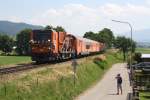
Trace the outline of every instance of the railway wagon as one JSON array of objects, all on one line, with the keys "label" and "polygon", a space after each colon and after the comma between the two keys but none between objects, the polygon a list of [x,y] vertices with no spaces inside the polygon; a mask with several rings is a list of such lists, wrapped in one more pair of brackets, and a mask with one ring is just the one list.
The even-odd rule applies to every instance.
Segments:
[{"label": "railway wagon", "polygon": [[80,37],[75,36],[71,34],[67,34],[65,38],[65,39],[70,40],[70,43],[72,44],[70,44],[72,48],[71,48],[74,53],[78,56],[87,55],[94,53],[100,52],[101,51],[103,47],[103,43],[101,43],[88,39]]},{"label": "railway wagon", "polygon": [[94,53],[100,52],[104,47],[104,44],[88,39],[75,36],[74,35],[63,32],[56,32],[52,30],[33,30],[30,36],[30,40],[31,52],[32,61],[41,62],[50,61],[55,60],[68,59],[75,56],[77,57],[79,56],[88,55]]}]

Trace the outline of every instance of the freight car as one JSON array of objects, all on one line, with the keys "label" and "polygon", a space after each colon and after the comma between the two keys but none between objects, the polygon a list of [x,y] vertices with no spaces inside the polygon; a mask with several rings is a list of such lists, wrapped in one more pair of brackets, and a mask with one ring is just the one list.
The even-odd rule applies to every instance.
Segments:
[{"label": "freight car", "polygon": [[30,39],[31,53],[32,61],[40,62],[44,62],[56,60],[68,59],[74,56],[78,57],[79,56],[88,55],[94,53],[96,53],[102,51],[105,46],[103,43],[101,43],[91,40],[85,38],[77,37],[71,34],[68,34],[64,32],[57,32],[53,30],[33,30],[30,35]]}]

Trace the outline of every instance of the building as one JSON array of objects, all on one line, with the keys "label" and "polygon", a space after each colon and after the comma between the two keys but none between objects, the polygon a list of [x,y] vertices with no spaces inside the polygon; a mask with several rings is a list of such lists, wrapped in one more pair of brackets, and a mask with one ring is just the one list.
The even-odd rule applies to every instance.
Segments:
[{"label": "building", "polygon": [[141,54],[141,61],[144,62],[150,62],[150,54]]}]

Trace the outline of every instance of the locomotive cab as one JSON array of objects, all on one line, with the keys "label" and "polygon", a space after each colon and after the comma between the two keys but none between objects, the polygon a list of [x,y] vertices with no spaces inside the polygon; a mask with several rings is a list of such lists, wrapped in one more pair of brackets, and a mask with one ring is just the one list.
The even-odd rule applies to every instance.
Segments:
[{"label": "locomotive cab", "polygon": [[32,38],[34,42],[35,41],[37,43],[41,44],[42,43],[46,43],[50,42],[51,38],[51,35],[52,31],[50,30],[43,30],[45,31],[39,30],[33,30]]},{"label": "locomotive cab", "polygon": [[61,46],[60,44],[61,42],[59,38],[59,34],[63,34],[60,32],[61,33],[57,32],[56,32],[52,30],[33,30],[30,36],[31,36],[30,39],[30,41],[32,61],[41,62],[49,61],[57,59],[59,56],[59,46]]},{"label": "locomotive cab", "polygon": [[46,58],[46,56],[49,52],[52,46],[51,41],[52,35],[51,37],[52,31],[50,30],[33,30],[31,34],[30,35],[30,39],[31,53],[32,61],[41,62],[45,61],[49,58]]}]

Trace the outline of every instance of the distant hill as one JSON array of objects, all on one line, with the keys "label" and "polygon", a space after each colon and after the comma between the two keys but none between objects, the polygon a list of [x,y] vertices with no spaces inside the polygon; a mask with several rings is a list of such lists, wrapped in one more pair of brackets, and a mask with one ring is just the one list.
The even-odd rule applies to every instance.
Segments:
[{"label": "distant hill", "polygon": [[150,42],[137,42],[137,47],[144,48],[150,48]]},{"label": "distant hill", "polygon": [[145,29],[141,30],[133,32],[133,39],[137,40],[135,41],[144,42],[149,42],[150,44],[150,29]]},{"label": "distant hill", "polygon": [[10,35],[14,35],[21,31],[22,30],[26,28],[37,29],[42,29],[43,27],[42,26],[34,25],[23,23],[18,23],[7,21],[0,21],[0,33],[5,33]]},{"label": "distant hill", "polygon": [[[137,42],[144,43],[148,44],[146,43],[150,43],[150,29],[144,29],[142,30],[133,30],[133,34],[132,37],[133,35],[133,40],[135,40]],[[130,32],[124,32],[126,33],[117,34],[120,35],[124,35],[128,37],[130,37]]]}]

